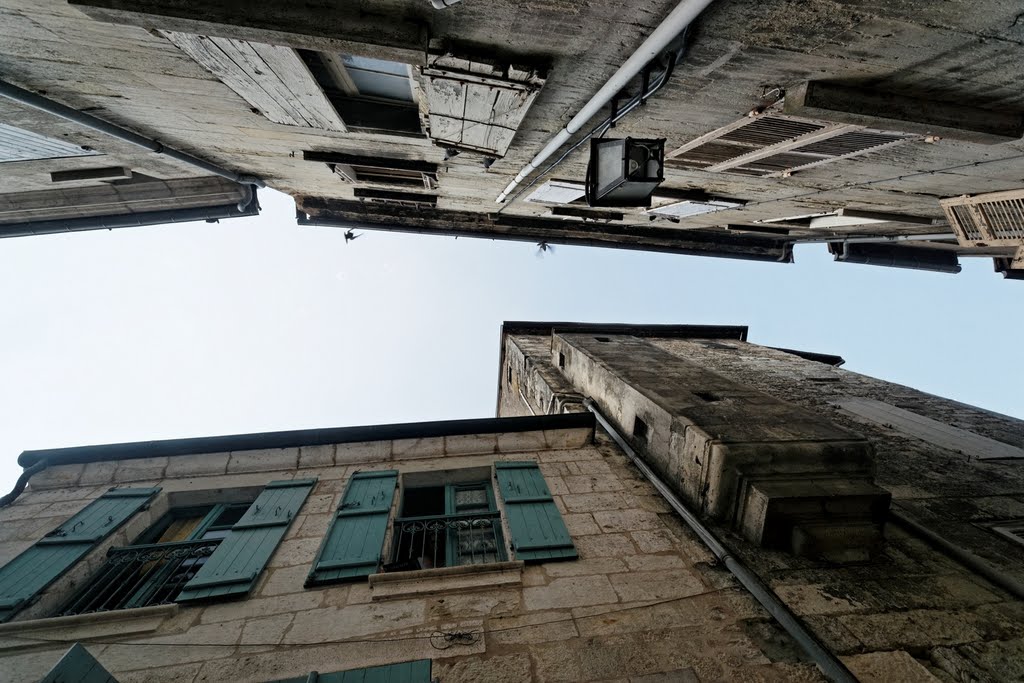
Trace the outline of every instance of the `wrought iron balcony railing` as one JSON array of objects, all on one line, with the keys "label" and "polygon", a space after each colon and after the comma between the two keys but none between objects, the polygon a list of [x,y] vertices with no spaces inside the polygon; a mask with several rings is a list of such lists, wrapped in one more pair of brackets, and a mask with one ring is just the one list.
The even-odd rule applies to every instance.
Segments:
[{"label": "wrought iron balcony railing", "polygon": [[172,603],[185,584],[192,579],[223,539],[213,539],[118,547],[111,548],[105,563],[83,588],[64,605],[60,615],[70,615]]},{"label": "wrought iron balcony railing", "polygon": [[472,513],[441,516],[400,518],[395,520],[393,546],[390,563],[385,566],[385,571],[400,571],[464,565],[493,563],[506,560],[506,555],[499,512],[487,513]]}]

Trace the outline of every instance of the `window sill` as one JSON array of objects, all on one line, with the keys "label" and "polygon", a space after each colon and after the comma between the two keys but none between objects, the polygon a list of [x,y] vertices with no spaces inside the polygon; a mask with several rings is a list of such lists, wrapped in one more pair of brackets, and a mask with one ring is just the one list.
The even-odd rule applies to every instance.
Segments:
[{"label": "window sill", "polygon": [[482,565],[472,565],[413,571],[374,574],[368,577],[372,600],[377,601],[400,598],[434,595],[455,592],[461,592],[507,586],[522,586],[523,561],[508,561]]},{"label": "window sill", "polygon": [[177,604],[155,606],[67,616],[15,621],[0,625],[0,653],[16,650],[23,651],[53,647],[52,641],[70,647],[71,642],[105,636],[135,635],[155,632],[166,619],[176,614],[179,608]]}]

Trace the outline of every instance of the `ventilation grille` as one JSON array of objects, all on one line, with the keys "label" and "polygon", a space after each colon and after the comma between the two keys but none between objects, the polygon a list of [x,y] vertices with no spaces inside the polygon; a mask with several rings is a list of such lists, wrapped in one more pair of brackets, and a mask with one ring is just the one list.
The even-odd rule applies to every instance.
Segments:
[{"label": "ventilation grille", "polygon": [[844,124],[832,124],[789,116],[774,114],[752,119],[743,119],[691,141],[668,155],[667,163],[673,166],[764,177],[777,177],[799,170],[856,156],[915,139],[919,136],[895,132],[875,130]]},{"label": "ventilation grille", "polygon": [[960,243],[965,246],[1024,246],[1024,189],[980,195],[972,197],[964,196],[941,200],[940,203]]}]

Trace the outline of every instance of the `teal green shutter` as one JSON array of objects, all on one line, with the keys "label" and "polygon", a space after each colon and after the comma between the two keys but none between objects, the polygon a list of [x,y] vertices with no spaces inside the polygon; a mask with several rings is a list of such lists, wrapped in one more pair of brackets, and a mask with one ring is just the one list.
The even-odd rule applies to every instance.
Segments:
[{"label": "teal green shutter", "polygon": [[556,506],[536,462],[529,461],[495,462],[499,491],[504,503],[515,559],[530,562],[561,559],[575,559],[578,555],[561,515]]},{"label": "teal green shutter", "polygon": [[431,660],[427,659],[395,664],[355,669],[324,674],[313,672],[306,676],[290,679],[279,680],[273,683],[431,683]]},{"label": "teal green shutter", "polygon": [[306,586],[355,579],[376,573],[381,560],[381,554],[387,530],[390,512],[399,473],[393,470],[366,472],[355,472],[349,481],[331,526],[321,547],[306,584]]},{"label": "teal green shutter", "polygon": [[39,683],[119,683],[81,644],[76,643],[64,655],[50,672]]},{"label": "teal green shutter", "polygon": [[179,602],[245,594],[250,591],[315,484],[315,479],[274,481],[269,483],[197,573],[185,586],[175,600]]},{"label": "teal green shutter", "polygon": [[0,569],[0,622],[6,621],[32,598],[65,572],[140,509],[147,505],[159,488],[115,488],[108,491]]}]

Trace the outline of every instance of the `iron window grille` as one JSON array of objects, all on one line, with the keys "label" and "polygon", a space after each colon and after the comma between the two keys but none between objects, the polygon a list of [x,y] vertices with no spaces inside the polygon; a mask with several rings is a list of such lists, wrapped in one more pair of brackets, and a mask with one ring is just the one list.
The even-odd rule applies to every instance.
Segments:
[{"label": "iron window grille", "polygon": [[[500,514],[497,509],[493,492],[489,481],[406,490],[402,503],[403,516],[394,520],[392,549],[389,563],[384,566],[385,571],[406,571],[445,567],[486,564],[505,561],[507,557]],[[408,511],[418,511],[441,507],[442,503],[445,514],[427,515],[408,515]]]},{"label": "iron window grille", "polygon": [[250,505],[246,504],[220,504],[198,508],[182,508],[173,510],[140,536],[133,545],[109,548],[105,562],[91,578],[57,613],[64,616],[173,603],[183,588],[199,571]]},{"label": "iron window grille", "polygon": [[387,167],[383,165],[360,165],[334,164],[330,166],[334,173],[347,183],[371,183],[398,186],[403,186],[427,189],[436,189],[438,184],[436,173]]}]

